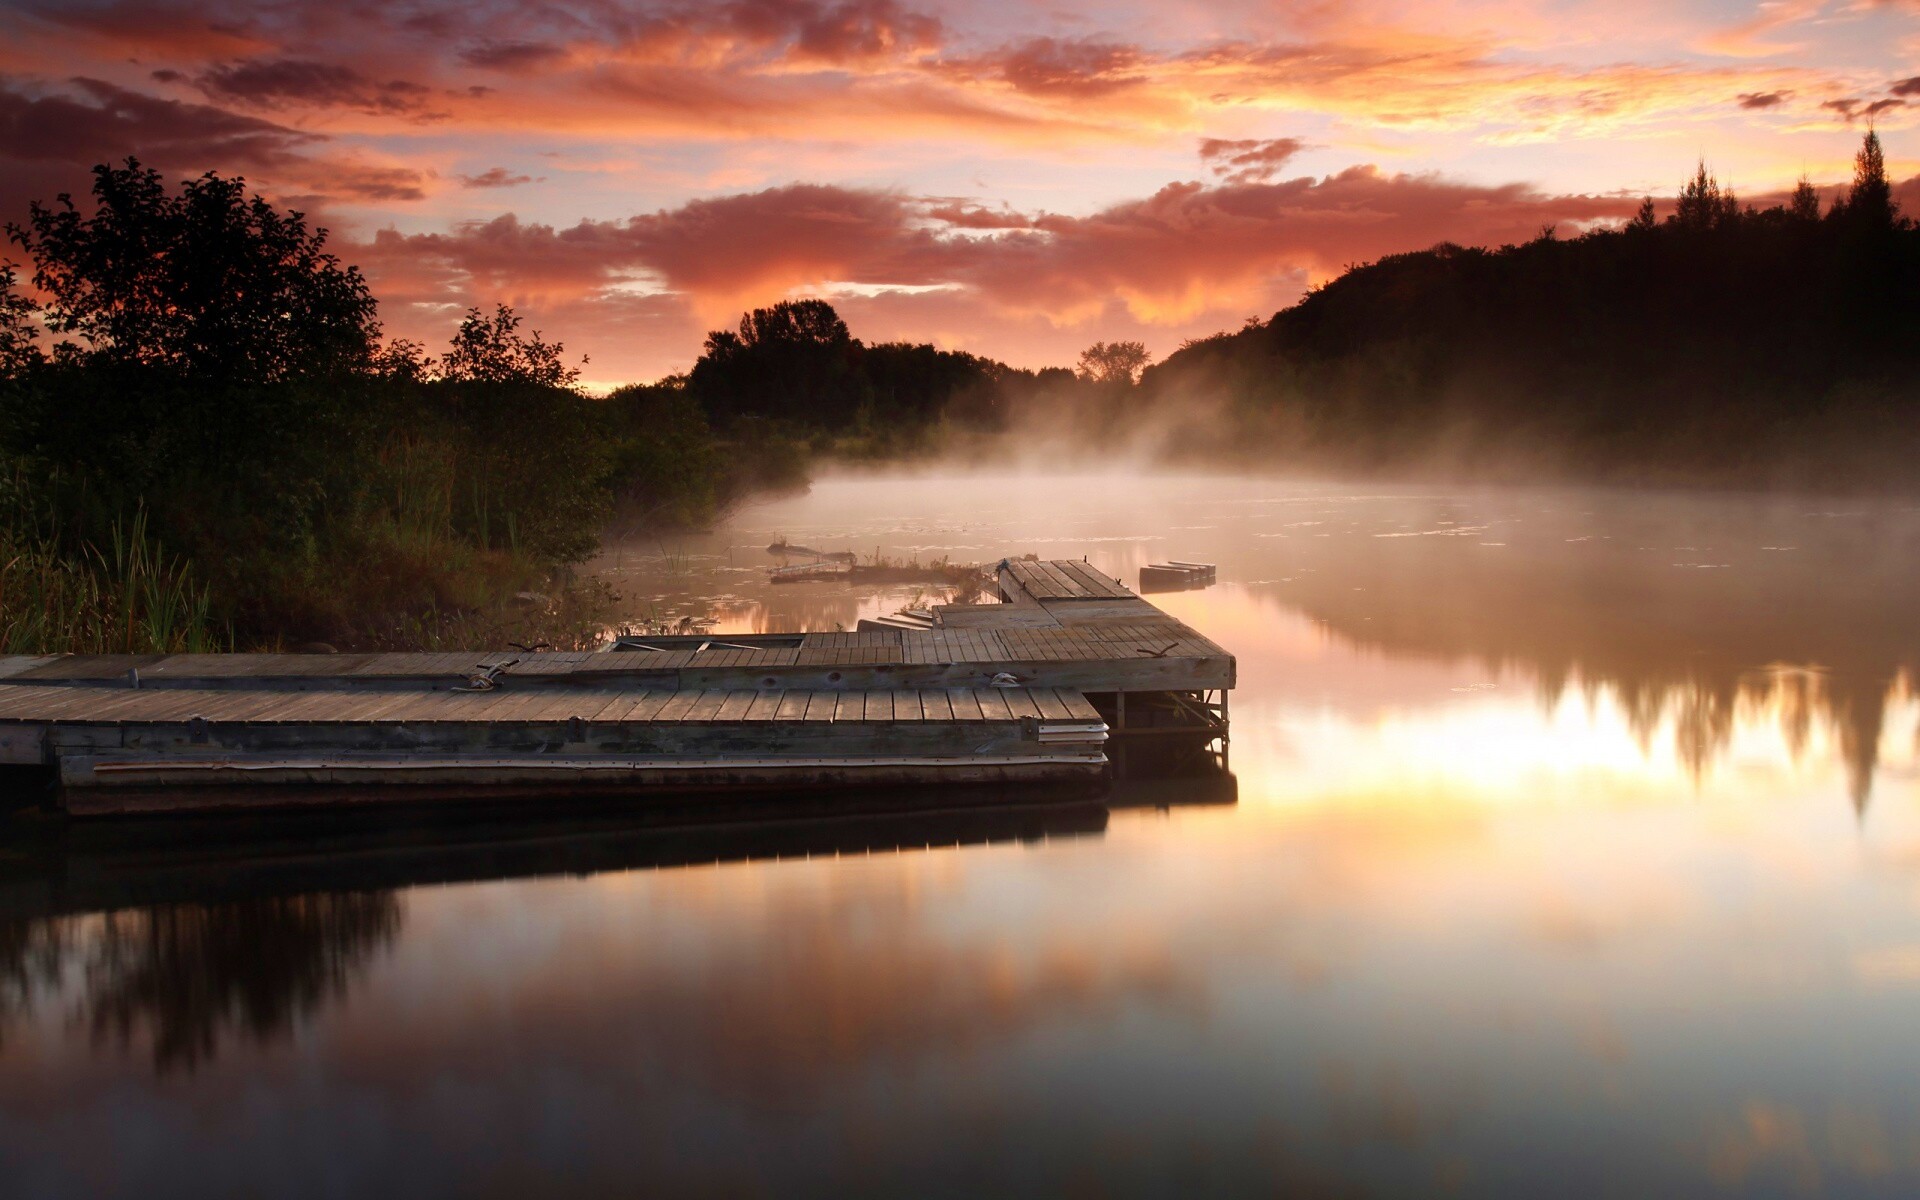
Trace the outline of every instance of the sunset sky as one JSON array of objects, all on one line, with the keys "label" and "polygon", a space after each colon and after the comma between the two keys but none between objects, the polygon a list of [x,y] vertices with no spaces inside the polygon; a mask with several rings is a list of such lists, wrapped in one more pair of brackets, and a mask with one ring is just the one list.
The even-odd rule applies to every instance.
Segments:
[{"label": "sunset sky", "polygon": [[1344,265],[1445,240],[1494,244],[1626,217],[1644,192],[1669,196],[1701,155],[1744,198],[1779,192],[1804,172],[1823,185],[1843,181],[1866,120],[1881,130],[1896,180],[1920,170],[1920,0],[1791,0],[1759,5],[1680,0],[1340,3],[935,4],[917,0],[658,2],[169,3],[165,0],[7,0],[0,8],[0,217],[20,220],[29,200],[85,189],[90,164],[133,154],[170,174],[241,173],[273,198],[313,213],[372,280],[388,330],[440,346],[466,306],[504,300],[590,361],[586,378],[600,386],[687,369],[707,329],[733,323],[742,308],[797,295],[826,295],[863,339],[926,341],[1030,366],[1069,364],[1090,341],[1138,338],[1159,358],[1183,341],[1268,315]]}]

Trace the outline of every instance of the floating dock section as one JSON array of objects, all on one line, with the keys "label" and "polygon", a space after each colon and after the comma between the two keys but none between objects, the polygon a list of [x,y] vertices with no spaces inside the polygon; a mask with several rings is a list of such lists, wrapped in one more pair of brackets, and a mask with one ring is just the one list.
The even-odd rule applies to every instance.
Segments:
[{"label": "floating dock section", "polygon": [[1143,566],[1138,573],[1141,593],[1154,593],[1198,589],[1212,586],[1216,581],[1216,567],[1212,564],[1173,561]]},{"label": "floating dock section", "polygon": [[931,626],[859,632],[624,638],[616,649],[597,653],[87,656],[0,659],[0,764],[43,767],[57,784],[57,803],[76,815],[611,793],[733,794],[956,786],[1057,796],[1098,794],[1129,754],[1224,753],[1234,661],[1223,649],[1081,562],[1004,561],[996,572],[1003,603],[933,608]]}]

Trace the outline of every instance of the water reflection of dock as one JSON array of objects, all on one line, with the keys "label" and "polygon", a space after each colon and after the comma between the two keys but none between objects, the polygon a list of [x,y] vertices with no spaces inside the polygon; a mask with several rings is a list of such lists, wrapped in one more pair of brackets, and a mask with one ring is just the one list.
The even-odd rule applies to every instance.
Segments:
[{"label": "water reflection of dock", "polygon": [[612,653],[498,655],[477,664],[475,654],[78,656],[0,661],[0,762],[50,767],[67,811],[86,814],[628,792],[733,794],[958,785],[1002,795],[1009,789],[1096,795],[1109,782],[1109,737],[1185,753],[1223,742],[1235,661],[1220,647],[1080,562],[1007,561],[997,575],[1003,603],[937,607],[932,628],[833,633],[625,638]]},{"label": "water reflection of dock", "polygon": [[864,855],[1100,835],[1107,827],[1108,809],[1094,802],[913,809],[911,797],[875,796],[851,805],[798,798],[760,806],[756,813],[718,821],[709,806],[617,805],[562,801],[559,808],[507,806],[475,816],[394,825],[375,814],[279,814],[268,818],[181,818],[56,826],[39,835],[16,829],[14,836],[26,852],[17,864],[0,866],[0,920],[38,919],[83,913],[180,904],[220,904],[278,896],[396,890],[409,887],[747,862]]}]

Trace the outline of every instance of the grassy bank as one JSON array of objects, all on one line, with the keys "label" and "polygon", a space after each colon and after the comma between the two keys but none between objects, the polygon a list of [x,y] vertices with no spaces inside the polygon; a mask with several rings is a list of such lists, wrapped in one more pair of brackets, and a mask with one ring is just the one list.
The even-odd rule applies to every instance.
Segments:
[{"label": "grassy bank", "polygon": [[[559,386],[372,377],[347,380],[357,420],[319,452],[234,454],[232,446],[165,451],[171,469],[152,470],[145,461],[170,440],[144,429],[133,439],[94,441],[67,414],[84,411],[127,430],[124,408],[166,401],[170,385],[51,367],[14,376],[1,391],[14,437],[0,484],[0,651],[8,654],[212,650],[444,650],[545,644],[558,649],[590,648],[619,615],[618,596],[576,570],[607,530],[668,532],[705,526],[749,494],[804,486],[810,448],[776,435],[719,437],[694,407],[657,397],[596,399]],[[265,387],[245,398],[254,409],[293,406],[289,389]]]},{"label": "grassy bank", "polygon": [[[245,650],[431,650],[545,644],[562,649],[589,648],[618,613],[615,594],[576,571],[607,528],[670,530],[705,525],[745,493],[802,469],[792,446],[730,446],[696,420],[661,433],[607,403],[560,388],[452,388],[438,380],[371,380],[371,420],[308,464],[286,455],[277,474],[215,467],[177,455],[178,470],[142,476],[111,447],[63,454],[14,455],[0,501],[0,652],[13,653]],[[11,415],[54,414],[101,398],[75,395],[96,382],[82,374],[33,382],[46,393],[26,401],[16,388]],[[499,439],[493,430],[508,411],[546,431]]]},{"label": "grassy bank", "polygon": [[87,653],[197,653],[228,649],[232,640],[215,617],[210,592],[185,563],[169,556],[154,540],[141,513],[128,526],[114,525],[104,546],[88,543],[64,553],[55,542],[26,526],[0,530],[0,654]]}]

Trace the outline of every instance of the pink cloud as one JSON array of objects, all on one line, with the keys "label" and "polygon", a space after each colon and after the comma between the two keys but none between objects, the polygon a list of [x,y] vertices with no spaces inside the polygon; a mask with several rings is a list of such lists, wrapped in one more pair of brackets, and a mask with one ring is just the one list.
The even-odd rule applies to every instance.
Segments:
[{"label": "pink cloud", "polygon": [[116,57],[124,54],[171,55],[199,58],[234,57],[257,53],[271,44],[250,27],[243,11],[219,12],[217,5],[179,4],[158,0],[119,0],[98,4],[63,3],[58,0],[42,0],[22,5],[19,14],[47,24],[82,43],[89,43]]},{"label": "pink cloud", "polygon": [[979,73],[1002,81],[1021,93],[1077,99],[1096,98],[1142,83],[1141,69],[1152,65],[1152,56],[1138,47],[1108,42],[1074,41],[1038,38],[992,54],[949,64],[960,73]]},{"label": "pink cloud", "polygon": [[1211,138],[1200,141],[1199,157],[1216,176],[1230,183],[1266,182],[1274,177],[1284,165],[1305,148],[1302,140],[1290,138],[1225,140]]}]

